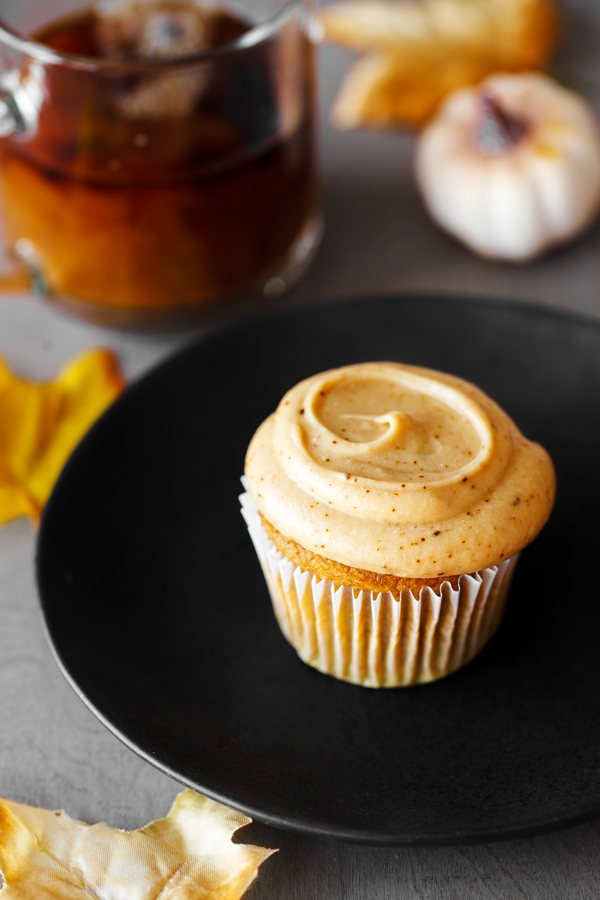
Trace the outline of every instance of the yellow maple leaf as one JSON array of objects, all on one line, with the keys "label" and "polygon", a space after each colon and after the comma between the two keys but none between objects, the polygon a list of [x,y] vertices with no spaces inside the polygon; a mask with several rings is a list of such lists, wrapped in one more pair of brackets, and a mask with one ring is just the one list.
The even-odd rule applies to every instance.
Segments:
[{"label": "yellow maple leaf", "polygon": [[418,127],[433,113],[444,97],[458,88],[477,83],[492,72],[542,68],[548,61],[558,38],[559,18],[552,0],[398,0],[348,0],[324,8],[319,16],[325,38],[365,54],[350,71],[332,107],[332,120],[339,128],[404,126]]},{"label": "yellow maple leaf", "polygon": [[54,484],[67,458],[90,426],[121,392],[126,387],[116,355],[108,349],[93,349],[77,356],[60,371],[54,380],[43,383],[33,383],[15,376],[0,357],[0,522],[7,522],[21,515],[27,515],[37,522]]},{"label": "yellow maple leaf", "polygon": [[105,824],[89,825],[73,820],[66,814],[0,800],[0,865],[5,881],[0,900],[123,900],[210,900],[238,900],[258,874],[258,866],[275,851],[251,845],[231,843],[231,835],[241,827],[252,822],[249,818],[187,789],[179,794],[167,816],[140,829],[128,832],[111,828]]}]

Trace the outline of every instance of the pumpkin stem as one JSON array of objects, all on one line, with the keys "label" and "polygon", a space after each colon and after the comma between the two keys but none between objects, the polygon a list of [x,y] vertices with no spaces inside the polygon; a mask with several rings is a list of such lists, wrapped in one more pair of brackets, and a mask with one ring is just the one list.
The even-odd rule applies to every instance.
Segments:
[{"label": "pumpkin stem", "polygon": [[500,155],[512,149],[525,137],[529,130],[526,122],[506,112],[495,97],[487,92],[482,92],[479,96],[481,115],[475,134],[475,144],[484,154],[494,156]]}]

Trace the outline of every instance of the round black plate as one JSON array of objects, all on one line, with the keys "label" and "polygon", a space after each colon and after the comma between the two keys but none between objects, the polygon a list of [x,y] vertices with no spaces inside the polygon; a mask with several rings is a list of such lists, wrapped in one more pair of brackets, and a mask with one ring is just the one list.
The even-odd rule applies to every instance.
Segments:
[{"label": "round black plate", "polygon": [[[263,315],[196,343],[133,385],[90,432],[67,464],[42,519],[37,556],[38,585],[50,639],[67,678],[96,715],[133,750],[177,780],[267,823],[315,835],[376,844],[445,844],[514,837],[563,826],[600,814],[600,607],[596,589],[600,463],[600,325],[527,305],[428,297],[370,298]],[[497,636],[474,662],[444,681],[421,687],[374,691],[339,682],[304,666],[278,630],[260,569],[238,507],[245,450],[255,428],[295,382],[318,371],[357,361],[394,360],[441,369],[473,380],[507,409],[527,436],[543,443],[554,457],[558,479],[558,502],[549,524],[520,560],[505,622]]]}]

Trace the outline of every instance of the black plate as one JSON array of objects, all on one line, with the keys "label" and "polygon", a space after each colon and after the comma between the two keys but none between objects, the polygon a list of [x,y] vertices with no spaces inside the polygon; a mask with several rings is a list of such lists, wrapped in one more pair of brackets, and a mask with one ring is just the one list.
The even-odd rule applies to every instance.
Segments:
[{"label": "black plate", "polygon": [[[133,750],[175,779],[265,822],[314,835],[378,844],[445,844],[515,837],[567,825],[600,814],[600,603],[597,596],[598,514],[600,495],[600,325],[540,308],[486,301],[418,297],[374,298],[266,314],[194,344],[132,386],[91,431],[70,460],[48,504],[39,535],[36,573],[49,636],[67,678],[91,709]],[[339,682],[304,665],[280,634],[237,502],[245,450],[255,428],[296,381],[323,369],[370,360],[395,360],[447,370],[476,382],[506,408],[528,437],[541,441],[555,458],[559,495],[551,521],[519,563],[506,621],[495,639],[473,663],[444,681],[415,688],[374,691]]]}]

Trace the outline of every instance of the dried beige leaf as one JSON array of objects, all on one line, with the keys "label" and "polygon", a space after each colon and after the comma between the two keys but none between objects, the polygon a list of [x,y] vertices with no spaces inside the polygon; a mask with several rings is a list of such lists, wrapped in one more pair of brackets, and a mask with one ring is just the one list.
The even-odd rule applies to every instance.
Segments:
[{"label": "dried beige leaf", "polygon": [[332,118],[337,127],[348,128],[363,126],[382,127],[394,125],[420,126],[435,110],[443,98],[458,88],[476,83],[494,71],[513,71],[542,68],[547,62],[558,38],[558,16],[552,0],[347,0],[325,8],[319,15],[325,40],[342,44],[366,55],[351,70],[332,108]]},{"label": "dried beige leaf", "polygon": [[88,825],[71,819],[67,814],[0,800],[0,868],[6,881],[0,900],[153,900],[238,900],[256,877],[259,865],[275,851],[254,846],[231,843],[231,835],[252,819],[189,790],[179,794],[166,818],[157,820],[138,830],[127,832],[114,829],[104,824]]}]

